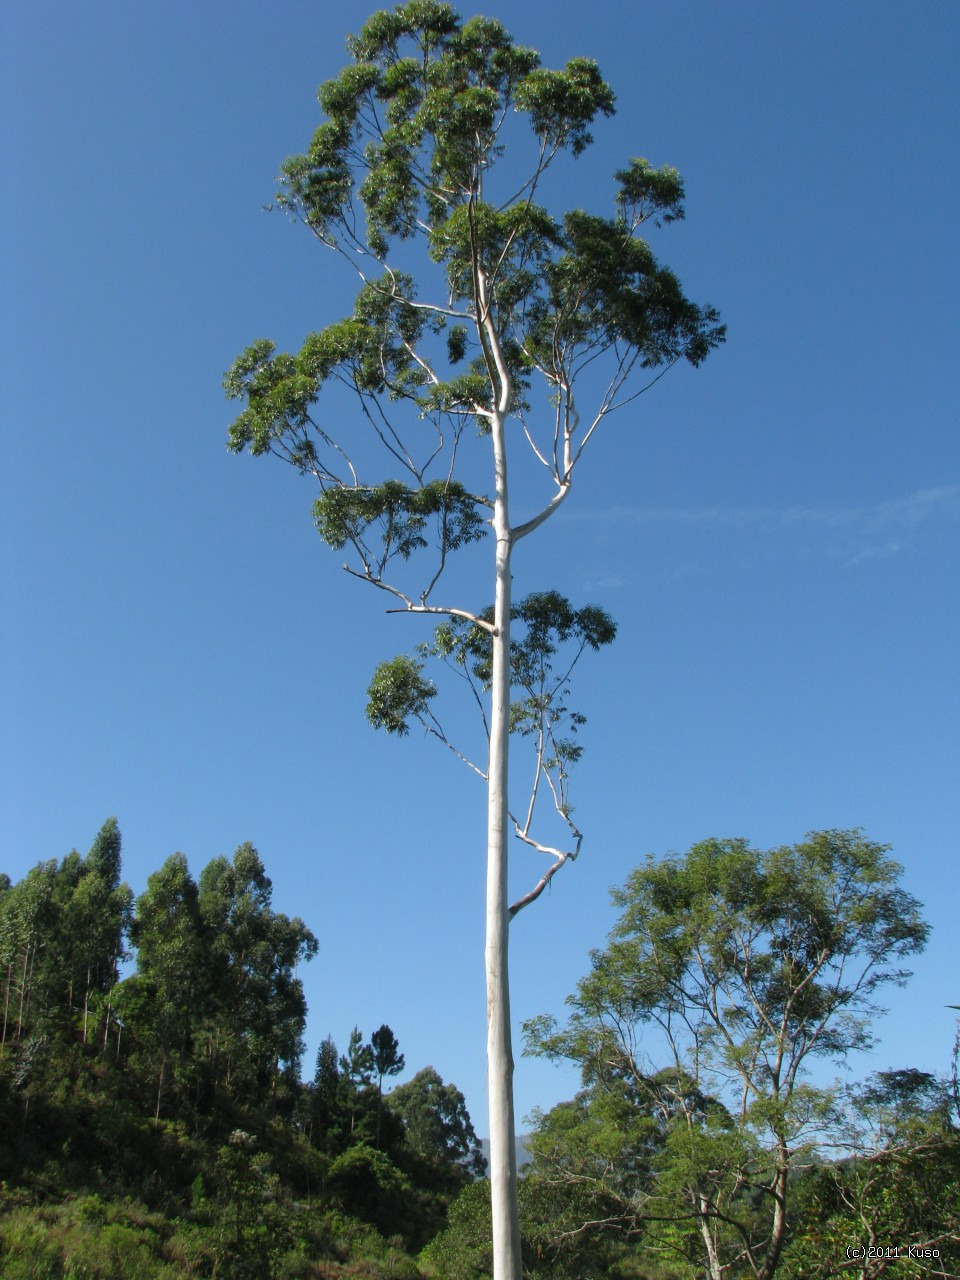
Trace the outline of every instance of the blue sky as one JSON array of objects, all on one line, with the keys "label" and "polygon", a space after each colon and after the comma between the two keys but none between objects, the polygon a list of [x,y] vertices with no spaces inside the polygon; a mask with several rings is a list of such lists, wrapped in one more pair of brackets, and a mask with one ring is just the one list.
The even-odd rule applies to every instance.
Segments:
[{"label": "blue sky", "polygon": [[[369,15],[365,3],[73,3],[9,1],[0,12],[2,167],[2,551],[0,868],[17,878],[38,860],[86,848],[109,813],[122,825],[125,875],[136,891],[171,852],[183,850],[193,869],[251,839],[265,859],[278,909],[302,915],[320,939],[320,955],[304,972],[310,1008],[307,1071],[321,1037],[392,1025],[412,1071],[429,1062],[464,1090],[479,1131],[485,1132],[482,930],[484,807],[480,785],[428,741],[382,739],[364,724],[364,691],[375,664],[423,638],[414,620],[384,617],[380,598],[346,577],[311,528],[309,485],[278,464],[228,456],[221,373],[246,344],[265,335],[288,347],[350,308],[353,285],[302,230],[265,211],[281,160],[305,147],[319,119],[314,90],[344,63],[344,37]],[[616,645],[583,667],[574,692],[589,721],[573,802],[586,837],[581,858],[515,926],[512,957],[515,1019],[557,1012],[614,919],[607,895],[646,854],[682,850],[705,836],[745,836],[761,847],[797,841],[810,829],[858,826],[893,849],[935,929],[909,987],[890,996],[877,1050],[851,1069],[948,1068],[960,992],[958,743],[957,142],[960,11],[955,4],[539,3],[486,8],[554,66],[577,54],[595,57],[617,93],[618,113],[565,178],[566,204],[589,204],[631,155],[677,166],[686,179],[688,217],[655,243],[695,299],[717,304],[729,326],[728,344],[699,371],[676,370],[599,436],[568,507],[517,555],[518,591],[552,587],[608,608],[621,626]],[[572,1094],[574,1075],[521,1059],[516,1083],[520,1114]],[[540,869],[518,851],[514,873],[524,889]]]}]

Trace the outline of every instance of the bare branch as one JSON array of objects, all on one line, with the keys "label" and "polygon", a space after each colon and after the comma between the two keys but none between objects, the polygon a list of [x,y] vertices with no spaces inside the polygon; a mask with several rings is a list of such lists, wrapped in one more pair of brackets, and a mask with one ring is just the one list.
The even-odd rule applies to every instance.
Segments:
[{"label": "bare branch", "polygon": [[[496,630],[493,624],[468,611],[454,607],[440,606],[428,606],[414,603],[399,591],[376,580],[375,585],[380,586],[407,602],[405,609],[386,609],[386,613],[407,613],[436,615],[452,617],[462,617],[494,636]],[[355,576],[364,577],[366,575],[358,574]]]},{"label": "bare branch", "polygon": [[561,483],[556,493],[550,501],[536,516],[513,529],[513,540],[518,540],[528,535],[550,518],[566,498],[570,491],[571,484],[568,479]]},{"label": "bare branch", "polygon": [[576,859],[577,853],[572,851],[564,854],[555,862],[541,878],[533,889],[510,906],[508,912],[509,918],[513,919],[520,911],[538,899],[549,884],[555,874],[565,862]]}]

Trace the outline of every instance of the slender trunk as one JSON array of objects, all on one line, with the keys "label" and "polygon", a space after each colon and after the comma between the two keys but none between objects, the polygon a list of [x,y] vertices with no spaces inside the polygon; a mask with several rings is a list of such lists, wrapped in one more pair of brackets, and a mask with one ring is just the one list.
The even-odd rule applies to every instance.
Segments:
[{"label": "slender trunk", "polygon": [[20,1042],[22,1035],[22,1029],[24,1017],[24,1007],[27,985],[27,970],[28,960],[30,953],[30,944],[28,943],[24,955],[19,996],[19,1000],[17,1034],[17,1042]]},{"label": "slender trunk", "polygon": [[7,1035],[9,1000],[12,975],[12,962],[8,962],[7,967],[5,988],[4,1005],[2,1040],[0,1040],[0,1048],[4,1048]]},{"label": "slender trunk", "polygon": [[707,1274],[710,1280],[722,1280],[723,1272],[714,1238],[710,1213],[711,1206],[709,1198],[697,1192],[698,1223],[707,1256]]},{"label": "slender trunk", "polygon": [[508,514],[504,413],[497,413],[492,428],[496,473],[496,500],[494,524],[496,539],[496,586],[492,666],[488,787],[488,852],[486,914],[486,968],[491,1192],[494,1280],[521,1280],[521,1261],[513,1089],[514,1060],[512,1051],[508,959],[509,922],[508,909],[508,775],[510,676],[511,540]]},{"label": "slender trunk", "polygon": [[789,1152],[782,1140],[778,1147],[778,1166],[771,1190],[774,1201],[774,1208],[769,1241],[763,1264],[758,1273],[758,1280],[771,1280],[777,1269],[784,1241],[786,1226],[786,1206],[787,1184],[789,1169]]},{"label": "slender trunk", "polygon": [[165,1073],[166,1059],[162,1058],[159,1076],[155,1110],[155,1127],[159,1127],[159,1115],[161,1103],[161,1099]]},{"label": "slender trunk", "polygon": [[89,999],[91,979],[91,971],[88,965],[86,977],[86,985],[84,1003],[83,1026],[83,1044],[87,1044],[88,1034],[88,1025]]},{"label": "slender trunk", "polygon": [[29,972],[27,978],[26,1000],[23,1009],[23,1016],[24,1020],[29,1019],[29,1012],[32,993],[32,976],[37,948],[37,943],[34,942],[30,958]]}]

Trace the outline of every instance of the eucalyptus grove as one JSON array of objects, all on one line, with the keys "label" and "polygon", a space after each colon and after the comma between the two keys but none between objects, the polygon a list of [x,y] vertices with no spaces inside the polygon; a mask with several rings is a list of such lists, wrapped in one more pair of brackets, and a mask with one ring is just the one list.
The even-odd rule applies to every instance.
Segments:
[{"label": "eucalyptus grove", "polygon": [[74,1025],[83,1044],[106,1045],[110,1033],[112,995],[118,981],[118,965],[125,955],[124,944],[133,899],[128,887],[120,882],[120,832],[115,818],[109,818],[85,858],[74,850],[59,863],[55,859],[38,864],[16,886],[0,875],[0,1003],[3,1015],[0,1030],[0,1058],[8,1044],[18,1044],[28,1023],[36,1036],[43,1037],[56,1025]]},{"label": "eucalyptus grove", "polygon": [[[577,158],[591,142],[591,122],[613,113],[614,95],[590,59],[574,58],[560,71],[544,69],[535,50],[518,46],[496,20],[462,20],[450,5],[415,0],[390,12],[378,12],[348,44],[351,64],[318,91],[325,118],[306,153],[284,163],[277,203],[355,270],[360,286],[350,316],[307,338],[297,355],[280,353],[270,340],[256,341],[238,358],[224,380],[227,395],[246,403],[228,434],[231,450],[278,456],[318,482],[315,521],[325,542],[352,555],[347,571],[387,594],[392,610],[445,619],[421,654],[384,664],[374,677],[368,714],[375,724],[401,734],[414,717],[485,779],[488,795],[486,950],[494,1263],[497,1280],[520,1277],[507,950],[509,920],[540,893],[556,869],[580,850],[566,795],[580,717],[566,706],[567,676],[581,653],[613,639],[613,624],[600,609],[576,610],[553,591],[513,602],[511,555],[519,542],[542,527],[566,499],[586,446],[607,416],[631,402],[668,367],[682,360],[697,366],[724,337],[715,311],[688,301],[673,273],[659,264],[639,231],[683,218],[684,191],[677,171],[634,159],[615,174],[612,217],[575,208],[557,216],[540,203],[547,173],[563,157]],[[474,760],[450,740],[430,705],[436,688],[422,673],[427,656],[445,660],[467,678],[480,705],[488,746],[486,759]],[[453,553],[493,531],[490,608],[439,594]],[[552,862],[527,895],[510,905],[506,883],[510,831]],[[507,793],[510,732],[524,734],[535,750],[532,792],[515,811]],[[525,452],[540,469],[545,487],[511,494],[508,469]],[[564,843],[535,834],[534,815],[544,796],[569,830]],[[355,396],[358,429],[346,437],[332,423],[341,408],[339,387]],[[417,552],[423,571],[413,583],[408,563]],[[579,393],[588,368],[590,405],[583,407]]]}]

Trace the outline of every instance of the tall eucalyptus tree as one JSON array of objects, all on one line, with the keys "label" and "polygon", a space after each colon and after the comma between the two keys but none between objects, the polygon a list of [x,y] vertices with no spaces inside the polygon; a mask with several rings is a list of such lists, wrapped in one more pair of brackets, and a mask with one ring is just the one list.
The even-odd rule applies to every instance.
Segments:
[{"label": "tall eucalyptus tree", "polygon": [[[532,833],[537,796],[550,796],[562,819],[570,819],[565,784],[577,751],[568,734],[580,720],[565,708],[566,678],[579,653],[613,639],[613,625],[600,610],[577,612],[553,592],[536,598],[528,618],[512,598],[512,553],[566,501],[582,453],[603,421],[679,360],[698,365],[724,337],[715,311],[688,301],[675,275],[658,263],[639,231],[683,218],[683,186],[677,171],[634,159],[617,172],[611,218],[575,208],[557,217],[541,201],[548,170],[590,145],[592,121],[613,112],[614,96],[592,60],[574,57],[563,70],[546,70],[535,50],[518,46],[498,22],[478,17],[464,22],[449,4],[416,0],[375,16],[347,44],[353,60],[318,92],[325,118],[307,151],[285,163],[276,202],[355,269],[361,284],[350,316],[307,338],[297,355],[283,354],[267,339],[253,343],[236,361],[224,380],[228,396],[247,402],[228,434],[232,450],[279,456],[319,483],[314,518],[328,545],[352,553],[346,570],[387,594],[393,610],[445,618],[430,653],[452,662],[477,683],[489,747],[485,762],[466,758],[488,788],[487,978],[491,1167],[496,1280],[520,1277],[507,950],[509,921],[579,849],[579,833],[570,822],[570,846],[545,843]],[[414,657],[380,667],[371,690],[370,718],[390,731],[403,732],[411,714],[458,753],[430,709],[434,688]],[[452,554],[493,531],[492,608],[439,594]],[[553,860],[534,888],[511,906],[506,883],[509,831]],[[537,751],[533,796],[515,816],[507,797],[510,729],[526,733]],[[510,493],[509,466],[523,450],[543,470],[544,490]],[[334,424],[339,386],[355,394],[360,430],[344,438]],[[573,648],[556,672],[536,669],[563,645]],[[580,404],[581,375],[589,368],[594,397],[588,409]],[[407,563],[417,551],[429,562],[412,586]],[[528,663],[511,643],[511,622],[522,626]],[[527,694],[511,713],[511,685]]]}]

